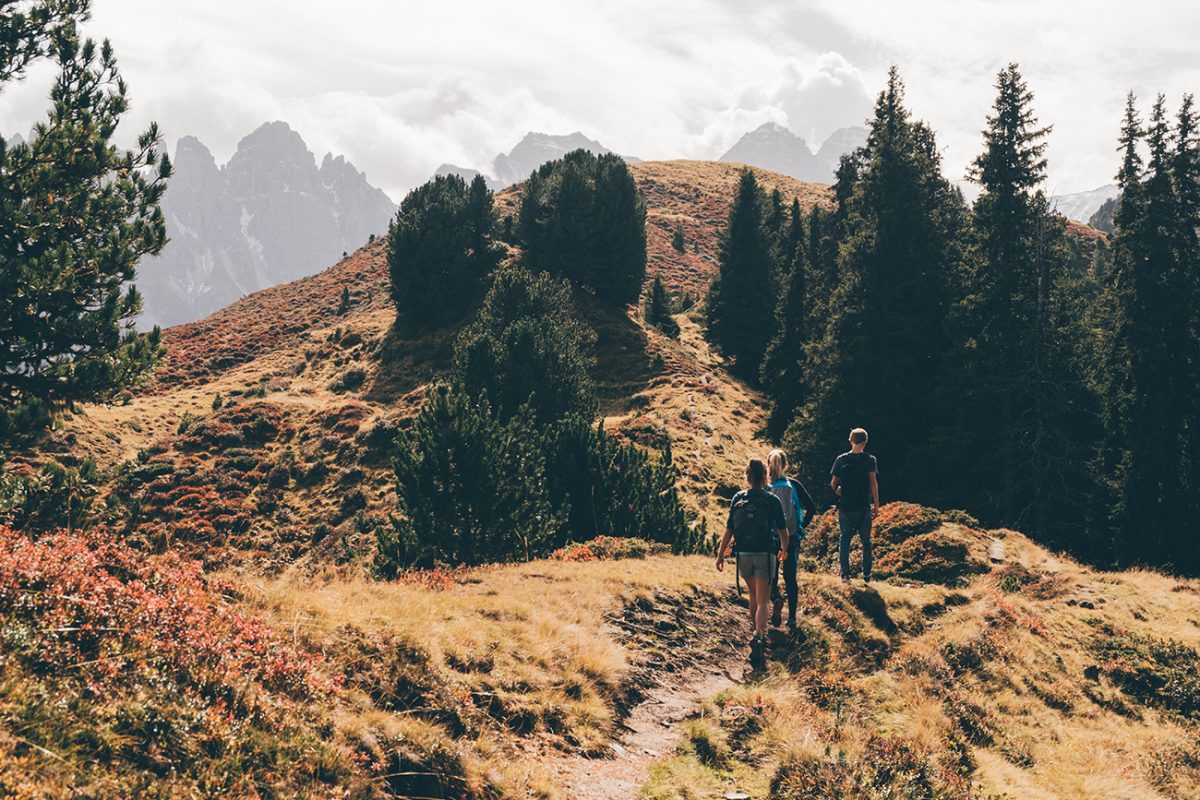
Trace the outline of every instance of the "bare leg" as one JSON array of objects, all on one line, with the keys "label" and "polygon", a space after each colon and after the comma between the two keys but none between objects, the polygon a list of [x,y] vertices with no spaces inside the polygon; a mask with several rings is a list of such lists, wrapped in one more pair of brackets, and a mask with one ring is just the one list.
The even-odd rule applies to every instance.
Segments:
[{"label": "bare leg", "polygon": [[748,595],[748,609],[751,622],[755,632],[758,633],[758,627],[757,618],[759,602],[759,589],[760,579],[754,578],[750,578],[746,580]]},{"label": "bare leg", "polygon": [[754,627],[756,635],[762,634],[766,631],[770,610],[771,591],[769,579],[759,578],[754,578],[749,581],[752,587],[751,592],[751,598],[754,609]]}]

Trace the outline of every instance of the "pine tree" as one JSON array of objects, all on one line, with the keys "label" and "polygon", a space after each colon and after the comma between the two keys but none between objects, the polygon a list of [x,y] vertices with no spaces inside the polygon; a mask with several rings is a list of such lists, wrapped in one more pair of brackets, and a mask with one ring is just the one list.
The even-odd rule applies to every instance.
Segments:
[{"label": "pine tree", "polygon": [[[969,176],[984,190],[971,209],[970,246],[952,326],[957,348],[951,355],[947,382],[942,388],[943,423],[935,437],[944,456],[939,499],[948,504],[969,504],[985,522],[1016,527],[1042,537],[1066,535],[1066,512],[1078,523],[1091,498],[1080,475],[1067,476],[1061,471],[1087,470],[1094,460],[1086,410],[1093,408],[1083,374],[1071,356],[1071,339],[1061,334],[1075,319],[1062,292],[1067,290],[1071,258],[1063,220],[1051,216],[1045,197],[1037,188],[1045,178],[1047,127],[1039,127],[1032,109],[1033,96],[1013,63],[998,74],[996,100],[984,133],[984,150],[974,162]],[[1066,487],[1072,486],[1085,494],[1068,497]],[[1074,410],[1074,420],[1061,414],[1068,407]],[[1077,529],[1070,532],[1080,543]]]},{"label": "pine tree", "polygon": [[646,263],[645,204],[624,161],[617,155],[607,154],[598,156],[581,149],[541,166],[524,184],[515,228],[524,250],[525,264],[531,269],[563,277],[611,302],[635,303],[642,292]]},{"label": "pine tree", "polygon": [[790,266],[783,276],[781,293],[775,315],[775,335],[769,344],[762,363],[760,380],[771,399],[771,409],[768,417],[767,432],[773,438],[780,437],[804,400],[804,377],[805,347],[808,342],[808,305],[811,301],[807,276],[809,251],[804,240],[804,221],[799,202],[793,201],[791,212],[788,242]]},{"label": "pine tree", "polygon": [[576,317],[569,284],[545,274],[533,274],[519,267],[497,271],[477,318],[456,341],[451,378],[455,387],[474,398],[485,394],[502,420],[516,416],[525,405],[532,409],[536,424],[543,427],[575,414],[591,420],[597,405],[589,371],[594,363],[591,350],[596,334]]},{"label": "pine tree", "polygon": [[390,577],[408,566],[476,564],[495,561],[527,560],[547,554],[546,535],[559,524],[550,507],[544,476],[544,458],[531,416],[526,412],[504,421],[495,416],[484,397],[474,400],[446,386],[436,387],[409,431],[403,432],[397,441],[395,465],[399,503],[403,515],[394,530],[381,531],[376,567],[383,576]]},{"label": "pine tree", "polygon": [[[1113,241],[1114,291],[1119,321],[1112,350],[1114,382],[1109,390],[1109,463],[1116,467],[1119,492],[1117,553],[1121,562],[1170,564],[1181,570],[1195,571],[1200,564],[1194,545],[1196,466],[1190,456],[1197,419],[1193,367],[1196,360],[1195,312],[1196,264],[1184,262],[1195,236],[1196,218],[1186,221],[1196,189],[1183,176],[1190,174],[1189,155],[1180,156],[1179,141],[1174,149],[1163,96],[1158,97],[1146,129],[1139,124],[1132,94],[1127,103],[1121,141],[1124,157],[1118,178],[1122,194]],[[1186,104],[1180,122],[1184,141],[1191,135],[1190,112]],[[1137,149],[1144,141],[1150,158],[1144,163]]]},{"label": "pine tree", "polygon": [[497,261],[492,235],[495,219],[492,193],[479,175],[469,185],[458,175],[440,176],[410,192],[403,200],[388,233],[388,259],[392,297],[397,307],[399,321],[415,328],[453,322],[477,301],[481,288]]},{"label": "pine tree", "polygon": [[670,301],[660,278],[656,276],[651,286],[651,290],[647,299],[645,317],[647,322],[663,331],[668,336],[676,338],[679,334],[679,328],[671,314]]},{"label": "pine tree", "polygon": [[876,105],[866,146],[852,158],[843,161],[837,192],[842,200],[833,222],[842,229],[836,265],[837,285],[827,313],[827,327],[806,366],[810,396],[786,435],[786,442],[817,479],[821,469],[844,444],[849,430],[858,424],[870,429],[872,446],[888,476],[888,496],[917,497],[926,481],[929,436],[937,417],[930,400],[939,381],[946,348],[944,327],[949,301],[949,278],[956,268],[964,205],[961,196],[940,174],[940,160],[932,132],[924,123],[912,121],[903,104],[903,86],[894,67]]},{"label": "pine tree", "polygon": [[159,252],[167,240],[159,202],[172,169],[166,154],[160,154],[158,128],[153,124],[138,138],[135,150],[122,152],[111,144],[113,133],[128,107],[127,88],[119,73],[111,44],[79,39],[75,24],[88,15],[88,2],[39,2],[0,15],[0,83],[21,78],[30,64],[48,55],[56,61],[59,73],[53,87],[48,121],[36,125],[31,140],[11,148],[0,138],[0,441],[45,423],[50,415],[77,402],[105,402],[146,377],[162,354],[158,329],[143,335],[133,330],[133,319],[141,310],[141,296],[132,284],[140,257]]},{"label": "pine tree", "polygon": [[677,224],[672,235],[672,246],[677,252],[681,253],[685,252],[686,246],[682,224]]},{"label": "pine tree", "polygon": [[753,172],[745,169],[741,175],[721,249],[719,271],[710,288],[707,306],[707,336],[731,361],[731,370],[746,380],[757,381],[762,360],[773,333],[776,296],[773,290],[774,265],[763,223],[763,196]]}]

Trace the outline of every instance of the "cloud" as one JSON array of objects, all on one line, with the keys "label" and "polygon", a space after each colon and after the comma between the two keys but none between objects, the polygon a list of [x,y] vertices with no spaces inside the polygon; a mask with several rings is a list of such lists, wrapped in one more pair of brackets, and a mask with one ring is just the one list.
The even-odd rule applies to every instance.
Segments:
[{"label": "cloud", "polygon": [[[1050,3],[1019,0],[948,3],[943,1],[791,0],[665,0],[661,2],[559,0],[417,3],[364,0],[335,7],[309,0],[257,0],[232,6],[204,0],[108,0],[97,4],[88,32],[113,39],[133,103],[119,134],[129,142],[151,119],[159,121],[170,143],[184,134],[196,134],[224,161],[241,137],[267,119],[286,119],[317,153],[343,153],[396,199],[446,160],[482,169],[531,129],[560,134],[579,129],[617,151],[646,158],[717,158],[744,132],[768,121],[786,124],[815,146],[835,127],[862,123],[891,63],[901,66],[913,111],[936,127],[949,176],[958,179],[980,146],[980,131],[992,99],[994,73],[1009,60],[1019,60],[1037,97],[1037,113],[1056,128],[1050,149],[1052,188],[1070,191],[1107,183],[1115,168],[1114,141],[1124,91],[1177,93],[1200,85],[1200,63],[1192,54],[1200,32],[1200,6],[1148,0],[1135,9],[1107,0]],[[23,131],[45,112],[49,75],[44,69],[24,84],[0,91],[0,132]]]}]

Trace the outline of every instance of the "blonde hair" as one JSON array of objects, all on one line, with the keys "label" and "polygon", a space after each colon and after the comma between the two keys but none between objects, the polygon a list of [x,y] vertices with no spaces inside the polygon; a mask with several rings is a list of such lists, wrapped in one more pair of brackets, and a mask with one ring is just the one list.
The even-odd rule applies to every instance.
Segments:
[{"label": "blonde hair", "polygon": [[749,460],[746,469],[746,478],[752,488],[762,488],[766,481],[766,468],[762,460],[757,458],[753,458]]},{"label": "blonde hair", "polygon": [[770,482],[774,483],[785,477],[785,473],[787,466],[787,458],[785,453],[780,449],[772,449],[768,455],[767,463]]},{"label": "blonde hair", "polygon": [[865,444],[868,440],[868,434],[866,430],[862,428],[856,428],[851,431],[849,439],[852,444]]}]

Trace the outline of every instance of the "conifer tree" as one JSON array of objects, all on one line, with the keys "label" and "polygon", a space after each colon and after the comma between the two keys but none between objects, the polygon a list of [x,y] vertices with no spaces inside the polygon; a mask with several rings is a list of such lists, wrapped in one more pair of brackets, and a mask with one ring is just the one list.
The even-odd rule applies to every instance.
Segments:
[{"label": "conifer tree", "polygon": [[668,336],[675,337],[679,336],[679,327],[671,315],[670,301],[660,278],[656,276],[652,284],[646,304],[646,321],[663,331]]},{"label": "conifer tree", "polygon": [[[942,388],[943,423],[936,437],[945,460],[939,498],[948,503],[968,503],[988,523],[1012,526],[1043,537],[1066,535],[1069,517],[1079,523],[1090,500],[1084,475],[1094,463],[1094,430],[1086,417],[1092,407],[1083,375],[1072,355],[1073,338],[1062,334],[1075,317],[1063,292],[1078,290],[1070,285],[1070,255],[1063,220],[1051,216],[1046,199],[1038,189],[1045,176],[1047,127],[1039,127],[1032,109],[1033,96],[1014,63],[997,75],[997,96],[984,133],[984,149],[974,162],[969,177],[983,188],[970,213],[970,245],[952,328],[957,347],[951,354],[947,382]],[[1065,408],[1073,408],[1074,420],[1062,415]],[[1068,495],[1068,485],[1083,494]]]},{"label": "conifer tree", "polygon": [[133,330],[133,319],[141,310],[141,298],[133,284],[140,257],[159,252],[167,240],[159,203],[172,167],[166,155],[158,152],[160,138],[155,124],[139,137],[134,151],[120,151],[110,141],[130,102],[111,45],[80,38],[75,25],[89,14],[89,2],[46,1],[5,9],[0,18],[0,85],[22,77],[30,63],[47,56],[55,60],[59,73],[52,89],[48,120],[35,126],[30,141],[10,147],[0,138],[0,441],[44,423],[50,414],[79,402],[105,402],[146,377],[162,353],[157,329],[145,335]]},{"label": "conifer tree", "polygon": [[492,239],[495,216],[492,194],[481,176],[476,176],[469,187],[459,175],[440,176],[413,190],[404,198],[388,232],[388,261],[392,294],[401,323],[417,327],[454,322],[477,300],[483,283],[496,264],[496,254]]},{"label": "conifer tree", "polygon": [[804,238],[804,219],[798,200],[794,200],[791,211],[788,244],[790,264],[782,277],[782,288],[775,314],[775,334],[767,348],[761,368],[761,382],[771,398],[771,409],[768,417],[767,432],[773,439],[781,436],[803,401],[805,349],[808,339],[808,304],[813,300],[809,295],[808,276],[808,251]]},{"label": "conifer tree", "polygon": [[528,411],[503,421],[494,414],[485,397],[473,399],[444,385],[435,388],[410,430],[400,434],[395,462],[398,498],[403,516],[395,530],[381,532],[376,567],[386,578],[409,566],[476,564],[495,561],[527,560],[545,554],[545,536],[556,527],[544,480],[544,457]]},{"label": "conifer tree", "polygon": [[915,497],[927,476],[924,470],[925,452],[937,414],[929,402],[938,383],[946,348],[944,326],[949,300],[949,278],[960,258],[957,249],[964,207],[961,196],[939,173],[940,161],[932,131],[924,123],[913,121],[903,103],[903,85],[894,67],[876,105],[866,146],[851,159],[844,160],[838,187],[842,231],[837,260],[837,285],[827,313],[827,327],[806,369],[811,394],[786,436],[789,446],[816,476],[854,426],[861,425],[871,430],[873,450],[889,468],[888,496]]},{"label": "conifer tree", "polygon": [[[1119,479],[1117,556],[1123,563],[1167,563],[1181,570],[1195,571],[1200,565],[1194,545],[1196,466],[1191,456],[1196,416],[1194,370],[1197,342],[1195,326],[1196,267],[1186,261],[1198,220],[1184,221],[1196,189],[1185,180],[1190,168],[1177,143],[1174,149],[1163,96],[1158,96],[1147,128],[1141,128],[1132,94],[1128,99],[1121,140],[1124,157],[1118,179],[1122,195],[1113,240],[1114,293],[1118,316],[1113,348],[1113,382],[1108,391],[1110,432],[1109,461]],[[1185,139],[1190,135],[1190,111],[1186,104],[1179,120]],[[1138,148],[1144,142],[1150,157],[1144,163]]]},{"label": "conifer tree", "polygon": [[524,250],[525,264],[531,269],[561,276],[613,303],[635,303],[642,292],[646,263],[645,204],[624,161],[613,153],[597,156],[582,148],[541,166],[527,180],[521,193],[516,230]]},{"label": "conifer tree", "polygon": [[683,228],[681,224],[677,224],[672,235],[672,245],[675,250],[680,253],[685,252],[686,246]]},{"label": "conifer tree", "polygon": [[543,273],[535,275],[519,267],[498,271],[475,321],[460,336],[456,343],[451,379],[456,387],[474,398],[486,394],[500,418],[515,417],[525,405],[532,409],[535,422],[541,427],[575,414],[591,420],[597,406],[590,374],[595,333],[575,316],[570,285]]},{"label": "conifer tree", "polygon": [[762,360],[773,333],[776,296],[773,290],[774,264],[763,222],[763,194],[752,171],[747,169],[741,173],[726,232],[722,242],[718,273],[710,288],[707,306],[707,336],[731,361],[731,370],[746,380],[757,381]]}]

